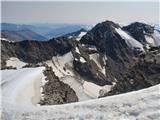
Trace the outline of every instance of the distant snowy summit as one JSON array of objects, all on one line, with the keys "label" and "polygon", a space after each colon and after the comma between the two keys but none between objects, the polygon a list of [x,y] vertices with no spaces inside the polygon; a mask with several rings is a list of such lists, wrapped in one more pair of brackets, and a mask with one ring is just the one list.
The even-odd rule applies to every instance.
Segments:
[{"label": "distant snowy summit", "polygon": [[63,36],[64,37],[66,37],[70,39],[73,38],[77,40],[78,41],[86,34],[88,30],[87,30],[83,28],[75,32],[69,33]]}]

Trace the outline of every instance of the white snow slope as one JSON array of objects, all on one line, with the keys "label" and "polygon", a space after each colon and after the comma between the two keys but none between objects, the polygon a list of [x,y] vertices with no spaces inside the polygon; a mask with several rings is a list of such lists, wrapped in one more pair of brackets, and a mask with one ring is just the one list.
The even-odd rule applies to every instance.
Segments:
[{"label": "white snow slope", "polygon": [[145,38],[149,45],[150,43],[150,46],[154,46],[155,47],[160,46],[160,33],[156,30],[154,30],[154,34],[153,32],[152,36],[149,36],[145,35]]},{"label": "white snow slope", "polygon": [[81,32],[76,39],[78,41],[88,32]]},{"label": "white snow slope", "polygon": [[18,69],[21,68],[27,64],[27,63],[24,62],[19,60],[19,59],[15,57],[11,57],[10,59],[6,61],[6,66],[10,67],[8,66],[10,66],[14,67]]},{"label": "white snow slope", "polygon": [[158,85],[145,89],[137,91],[124,94],[107,97],[98,99],[81,102],[74,103],[61,105],[46,106],[34,107],[30,107],[18,106],[9,102],[4,100],[2,108],[2,119],[5,120],[52,120],[50,119],[59,120],[158,120],[160,117],[160,90],[159,92],[160,85]]},{"label": "white snow slope", "polygon": [[[52,60],[49,60],[45,62],[48,66],[52,67],[54,72],[56,73],[54,74],[60,78],[63,77],[67,75],[73,76],[74,75],[72,69],[73,68],[72,65],[73,57],[71,52],[68,53],[62,56],[56,56],[52,57]],[[64,69],[65,67],[65,71]]]},{"label": "white snow slope", "polygon": [[1,76],[2,74],[1,81],[0,86],[1,84],[2,101],[7,101],[11,103],[15,103],[25,105],[35,105],[40,101],[41,95],[40,90],[40,86],[41,86],[43,81],[45,78],[43,74],[44,67],[40,67],[36,68],[26,68],[15,70],[4,70],[0,71]]},{"label": "white snow slope", "polygon": [[123,38],[121,39],[124,39],[127,45],[132,48],[139,48],[143,51],[144,51],[143,46],[140,42],[136,40],[127,33],[121,29],[119,28],[120,29],[115,28],[116,32]]}]

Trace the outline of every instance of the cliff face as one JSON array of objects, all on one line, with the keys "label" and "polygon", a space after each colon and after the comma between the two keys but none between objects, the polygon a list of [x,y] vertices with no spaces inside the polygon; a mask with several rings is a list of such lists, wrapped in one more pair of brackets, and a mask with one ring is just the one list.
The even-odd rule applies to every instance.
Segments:
[{"label": "cliff face", "polygon": [[106,21],[96,25],[95,27],[84,36],[83,36],[81,40],[80,39],[81,44],[83,44],[94,47],[96,48],[99,55],[101,56],[100,61],[104,61],[101,59],[106,59],[102,65],[102,67],[105,63],[105,69],[108,70],[107,73],[108,74],[109,70],[111,75],[107,75],[111,77],[107,78],[112,80],[115,79],[111,76],[115,76],[117,78],[122,78],[122,74],[124,74],[127,69],[132,65],[134,65],[133,57],[134,55],[132,49],[128,46],[124,39],[117,33],[116,29],[119,29],[120,27],[119,25],[114,23],[110,21]]},{"label": "cliff face", "polygon": [[59,79],[54,73],[52,69],[52,68],[47,66],[45,71],[44,72],[45,77],[46,75],[46,79],[47,83],[43,86],[43,90],[42,95],[43,93],[43,100],[42,98],[39,104],[44,105],[50,105],[63,104],[73,102],[77,102],[78,100],[78,98],[76,94],[72,88],[70,88],[70,86],[66,84],[59,80]]},{"label": "cliff face", "polygon": [[25,62],[30,63],[36,63],[51,59],[54,56],[59,55],[63,55],[71,50],[72,46],[72,40],[69,40],[65,38],[61,38],[57,39],[52,39],[48,41],[43,42],[37,41],[31,41],[13,42],[1,41],[2,56],[2,60],[5,60],[9,58],[10,57],[16,57]]}]

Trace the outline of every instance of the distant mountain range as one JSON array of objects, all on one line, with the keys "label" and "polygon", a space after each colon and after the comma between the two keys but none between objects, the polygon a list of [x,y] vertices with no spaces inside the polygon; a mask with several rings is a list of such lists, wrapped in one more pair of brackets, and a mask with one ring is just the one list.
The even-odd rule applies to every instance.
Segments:
[{"label": "distant mountain range", "polygon": [[33,40],[44,41],[48,39],[46,38],[45,37],[34,32],[30,30],[24,29],[26,30],[19,30],[15,31],[7,30],[2,30],[1,33],[1,37],[4,38],[9,41],[16,41],[17,42],[25,40]]},{"label": "distant mountain range", "polygon": [[[3,33],[3,34],[2,38],[4,36],[10,39],[15,38],[12,41],[32,40],[36,40],[40,41],[45,40],[50,40],[48,39],[59,37],[66,34],[77,31],[83,28],[87,30],[91,28],[91,26],[90,25],[76,24],[18,24],[6,23],[2,23],[1,25],[1,29]],[[30,34],[32,35],[29,37],[24,37],[27,36]],[[35,37],[32,37],[33,36]]]}]

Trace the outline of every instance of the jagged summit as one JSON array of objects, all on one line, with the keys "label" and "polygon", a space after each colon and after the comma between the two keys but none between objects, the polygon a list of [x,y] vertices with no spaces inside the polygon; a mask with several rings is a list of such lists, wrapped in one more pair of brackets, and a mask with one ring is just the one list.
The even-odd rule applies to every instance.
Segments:
[{"label": "jagged summit", "polygon": [[127,26],[124,26],[122,29],[130,33],[130,35],[131,35],[137,40],[144,44],[146,43],[145,35],[150,35],[154,33],[154,27],[150,25],[143,23],[137,22],[135,22]]},{"label": "jagged summit", "polygon": [[130,24],[131,25],[125,26],[123,28],[124,30],[128,30],[127,29],[131,31],[134,30],[144,31],[146,33],[153,33],[154,28],[155,27],[148,24],[139,22],[134,22]]},{"label": "jagged summit", "polygon": [[106,21],[99,23],[95,26],[96,28],[99,27],[103,27],[107,28],[107,29],[115,27],[113,28],[119,28],[120,26],[120,25],[111,21],[107,20]]},{"label": "jagged summit", "polygon": [[80,41],[83,44],[87,44],[96,46],[99,51],[103,53],[105,53],[110,56],[114,59],[118,59],[117,58],[116,56],[113,56],[118,54],[115,52],[121,51],[121,50],[126,48],[127,50],[128,48],[128,47],[124,39],[117,33],[116,29],[119,29],[120,27],[119,25],[113,22],[109,21],[104,21],[106,22],[99,23],[85,35],[84,35]]}]

